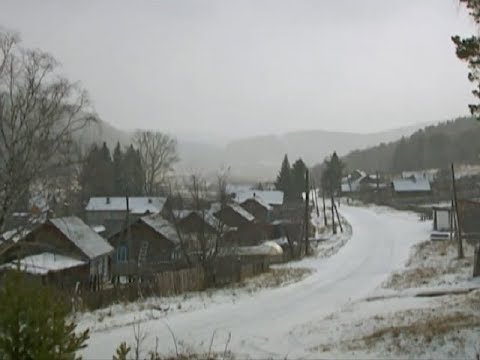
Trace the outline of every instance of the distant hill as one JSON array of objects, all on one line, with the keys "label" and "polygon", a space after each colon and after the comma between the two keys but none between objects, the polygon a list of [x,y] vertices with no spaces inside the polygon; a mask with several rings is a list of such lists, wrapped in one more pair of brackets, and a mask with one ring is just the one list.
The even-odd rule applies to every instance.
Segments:
[{"label": "distant hill", "polygon": [[363,149],[384,142],[389,142],[411,134],[425,125],[408,127],[382,132],[367,134],[325,131],[319,130],[291,132],[278,136],[271,135],[251,137],[230,142],[225,149],[224,157],[232,166],[233,173],[239,172],[237,176],[250,177],[255,180],[272,179],[276,176],[284,154],[288,154],[291,162],[300,157],[310,166],[323,161],[325,157],[335,151],[340,155],[345,155],[355,149]]},{"label": "distant hill", "polygon": [[[383,142],[389,142],[411,134],[423,126],[419,125],[382,132],[367,134],[325,131],[319,130],[290,132],[282,135],[255,136],[232,141],[225,146],[209,144],[204,142],[187,141],[178,138],[178,145],[181,162],[177,167],[177,171],[189,173],[193,171],[202,173],[206,175],[213,175],[221,166],[230,167],[232,177],[238,180],[251,181],[270,180],[274,179],[281,163],[283,156],[287,154],[292,162],[300,156],[310,166],[323,161],[325,157],[335,150],[340,155],[344,155],[355,149],[362,149]],[[105,141],[112,150],[118,140],[124,146],[131,144],[132,132],[123,131],[116,128],[101,119],[97,124],[92,124],[82,131],[80,138],[81,142],[87,146]]]},{"label": "distant hill", "polygon": [[434,126],[428,126],[415,132],[411,136],[402,138],[394,142],[385,143],[366,149],[353,151],[346,155],[343,159],[349,169],[361,169],[369,171],[394,172],[432,168],[447,168],[451,162],[458,164],[480,164],[480,123],[471,118],[464,117],[444,122]]}]

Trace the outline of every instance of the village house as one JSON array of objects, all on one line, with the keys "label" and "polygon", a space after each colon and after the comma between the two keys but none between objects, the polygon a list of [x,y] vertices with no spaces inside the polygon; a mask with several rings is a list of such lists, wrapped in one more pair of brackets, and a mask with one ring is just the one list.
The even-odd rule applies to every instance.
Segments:
[{"label": "village house", "polygon": [[182,212],[178,224],[179,229],[182,233],[189,234],[207,234],[213,236],[222,236],[228,232],[232,231],[236,229],[224,224],[216,217],[207,211],[192,211],[186,210]]},{"label": "village house", "polygon": [[427,179],[411,177],[411,178],[394,179],[392,182],[392,186],[393,192],[395,196],[404,197],[419,197],[430,196],[432,192],[430,183]]},{"label": "village house", "polygon": [[272,210],[272,206],[270,205],[258,195],[255,192],[252,197],[245,200],[240,204],[241,206],[255,217],[255,222],[266,222],[270,219]]},{"label": "village house", "polygon": [[177,231],[169,221],[157,214],[141,217],[126,228],[109,237],[109,241],[115,250],[112,262],[112,272],[115,277],[128,275],[130,276],[142,273],[160,271],[166,269],[170,269],[181,256],[179,245],[180,241]]},{"label": "village house", "polygon": [[19,259],[20,264],[28,265],[24,270],[28,272],[44,275],[50,272],[59,272],[64,271],[68,274],[70,267],[81,268],[76,272],[75,281],[101,283],[109,280],[110,272],[110,264],[109,257],[113,250],[112,246],[79,218],[74,216],[50,219],[35,228],[11,246],[4,255],[5,262],[14,261],[16,265]]},{"label": "village house", "polygon": [[241,204],[247,200],[257,197],[261,199],[265,203],[272,207],[273,210],[281,207],[284,203],[284,192],[277,190],[260,190],[244,189],[232,194],[232,197],[235,202]]},{"label": "village house", "polygon": [[[91,197],[85,209],[85,213],[86,223],[93,227],[102,225],[106,228],[104,232],[106,236],[110,236],[115,233],[119,232],[125,225],[127,221],[127,201],[126,197]],[[128,220],[131,224],[143,216],[161,213],[167,202],[167,198],[161,197],[129,197],[128,200],[129,218]]]},{"label": "village house", "polygon": [[388,186],[382,178],[377,174],[367,174],[366,172],[359,170],[355,170],[350,174],[343,178],[341,184],[341,192],[344,194],[354,193],[362,191],[385,190]]},{"label": "village house", "polygon": [[238,204],[236,203],[229,203],[220,208],[220,204],[213,204],[211,211],[215,217],[219,219],[223,223],[230,227],[240,228],[242,226],[247,225],[254,222],[255,218],[254,216]]},{"label": "village house", "polygon": [[220,209],[216,209],[214,205],[212,212],[222,223],[237,230],[228,232],[223,242],[224,246],[250,246],[257,245],[267,239],[268,224],[261,222],[256,222],[254,216],[237,203],[229,203]]}]

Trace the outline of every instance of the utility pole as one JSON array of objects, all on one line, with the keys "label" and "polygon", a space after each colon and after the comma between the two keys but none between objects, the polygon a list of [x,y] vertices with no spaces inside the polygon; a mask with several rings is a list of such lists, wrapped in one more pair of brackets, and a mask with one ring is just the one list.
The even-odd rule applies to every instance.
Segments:
[{"label": "utility pole", "polygon": [[309,236],[309,196],[310,192],[309,181],[309,173],[308,168],[305,173],[305,213],[304,217],[305,227],[305,255],[308,255],[310,251]]},{"label": "utility pole", "polygon": [[455,216],[456,220],[456,232],[458,244],[458,258],[460,259],[464,258],[463,246],[462,239],[462,232],[461,223],[459,217],[458,202],[457,198],[456,185],[455,178],[454,165],[452,162],[451,166],[452,184],[453,199]]},{"label": "utility pole", "polygon": [[332,222],[332,228],[333,234],[337,234],[336,226],[335,221],[335,207],[334,198],[333,189],[331,189],[331,204]]},{"label": "utility pole", "polygon": [[335,206],[335,210],[339,226],[342,233],[343,233],[343,226],[342,226],[338,211],[336,204]]},{"label": "utility pole", "polygon": [[325,191],[323,185],[322,186],[322,195],[323,209],[324,225],[325,227],[329,225],[328,224],[326,213],[325,195]]},{"label": "utility pole", "polygon": [[315,186],[316,185],[314,179],[312,179],[312,187],[314,199],[314,204],[316,209],[317,217],[319,217],[319,212],[318,199],[317,190]]}]

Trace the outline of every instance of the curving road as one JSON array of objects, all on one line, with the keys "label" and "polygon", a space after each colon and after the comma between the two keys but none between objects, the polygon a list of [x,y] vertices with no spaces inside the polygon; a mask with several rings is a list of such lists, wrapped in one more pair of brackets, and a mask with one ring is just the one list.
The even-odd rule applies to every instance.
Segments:
[{"label": "curving road", "polygon": [[[307,355],[306,351],[311,345],[307,339],[295,335],[297,329],[301,329],[335,311],[339,310],[348,302],[363,298],[373,291],[390,273],[400,267],[407,260],[410,247],[414,244],[427,238],[430,224],[419,222],[415,215],[378,208],[374,209],[343,206],[339,209],[352,226],[353,232],[352,237],[338,253],[328,259],[306,259],[294,265],[314,268],[316,272],[302,281],[285,287],[261,292],[253,297],[241,297],[238,302],[211,306],[205,309],[184,313],[170,315],[166,320],[155,320],[144,323],[144,329],[150,334],[144,346],[150,349],[154,347],[155,337],[159,339],[161,352],[174,351],[171,336],[164,323],[167,322],[179,340],[197,347],[203,351],[207,351],[214,330],[216,334],[212,350],[223,351],[228,334],[231,333],[230,350],[244,356],[258,357],[293,358]],[[132,326],[96,333],[92,333],[89,346],[83,353],[85,359],[111,359],[115,349],[121,341],[133,342]]]}]

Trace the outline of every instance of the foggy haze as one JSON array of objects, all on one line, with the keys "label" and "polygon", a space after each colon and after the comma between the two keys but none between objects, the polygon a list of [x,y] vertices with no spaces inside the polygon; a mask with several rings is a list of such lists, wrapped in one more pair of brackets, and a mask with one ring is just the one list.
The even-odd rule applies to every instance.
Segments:
[{"label": "foggy haze", "polygon": [[150,128],[171,133],[180,137],[216,141],[261,134],[278,134],[293,130],[318,129],[341,131],[370,132],[451,118],[466,113],[472,86],[467,79],[467,67],[456,58],[451,35],[473,33],[473,24],[456,0],[285,1],[281,0],[247,1],[89,1],[81,2],[0,0],[0,26],[20,32],[26,47],[37,47],[52,53],[63,65],[63,70],[71,80],[79,80],[89,92],[95,108],[102,119],[121,129]]}]

